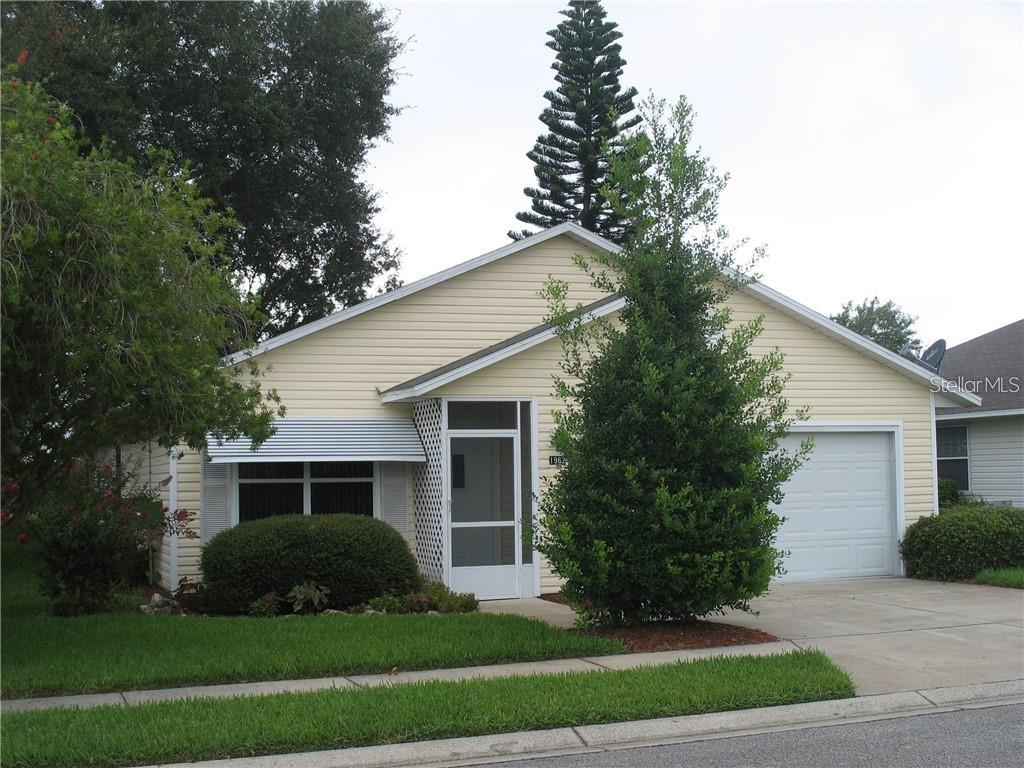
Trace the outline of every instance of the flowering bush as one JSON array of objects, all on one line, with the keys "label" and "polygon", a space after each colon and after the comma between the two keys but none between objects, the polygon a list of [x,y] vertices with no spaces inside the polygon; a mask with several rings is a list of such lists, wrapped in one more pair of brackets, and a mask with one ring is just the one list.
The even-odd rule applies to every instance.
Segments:
[{"label": "flowering bush", "polygon": [[[73,615],[101,611],[109,606],[114,586],[141,562],[149,563],[149,576],[153,581],[152,553],[165,534],[196,535],[187,525],[193,515],[186,510],[171,511],[161,506],[158,489],[144,485],[131,471],[116,470],[110,465],[81,462],[65,473],[61,480],[32,507],[17,514],[19,526],[24,529],[17,539],[23,542],[35,542],[39,548],[43,592],[52,599],[54,614]],[[8,483],[3,486],[4,495],[3,515],[6,523],[13,518],[8,498],[18,491]]]}]

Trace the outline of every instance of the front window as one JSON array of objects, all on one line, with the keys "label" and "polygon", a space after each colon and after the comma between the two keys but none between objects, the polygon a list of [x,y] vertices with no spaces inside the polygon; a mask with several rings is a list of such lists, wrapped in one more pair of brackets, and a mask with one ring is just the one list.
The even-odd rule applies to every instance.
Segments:
[{"label": "front window", "polygon": [[302,514],[329,514],[342,513],[371,516],[374,512],[374,464],[370,462],[257,462],[237,464],[237,483],[238,522],[244,522],[279,515]]},{"label": "front window", "polygon": [[940,478],[949,478],[955,482],[960,491],[970,491],[969,472],[968,433],[967,426],[951,426],[937,428],[937,473]]}]

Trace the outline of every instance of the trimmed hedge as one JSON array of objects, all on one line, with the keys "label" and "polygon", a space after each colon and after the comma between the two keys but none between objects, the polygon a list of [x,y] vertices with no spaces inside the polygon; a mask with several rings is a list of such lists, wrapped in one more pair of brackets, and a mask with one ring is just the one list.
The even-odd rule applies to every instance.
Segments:
[{"label": "trimmed hedge", "polygon": [[909,577],[949,581],[972,579],[982,569],[1024,566],[1024,509],[989,506],[955,506],[941,509],[939,515],[924,517],[908,527],[900,548]]},{"label": "trimmed hedge", "polygon": [[254,601],[273,592],[283,599],[296,585],[311,582],[328,589],[327,608],[346,609],[386,594],[403,595],[417,591],[421,582],[414,556],[400,534],[387,524],[370,517],[340,514],[310,516],[292,515],[274,517],[245,523],[218,534],[203,549],[201,563],[209,609],[218,613],[245,613]]}]

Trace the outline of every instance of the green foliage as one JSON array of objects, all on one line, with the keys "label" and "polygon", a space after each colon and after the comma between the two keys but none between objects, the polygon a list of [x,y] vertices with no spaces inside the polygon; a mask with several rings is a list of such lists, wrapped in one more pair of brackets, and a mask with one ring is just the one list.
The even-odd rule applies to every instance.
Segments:
[{"label": "green foliage", "polygon": [[[148,173],[162,171],[166,161],[176,176],[189,164],[195,171],[191,183],[222,212],[231,210],[242,226],[225,235],[228,261],[247,290],[259,290],[262,312],[271,320],[267,329],[277,333],[363,299],[374,279],[397,269],[397,254],[373,224],[378,195],[361,180],[368,149],[385,135],[396,109],[385,101],[397,75],[393,63],[401,48],[386,12],[363,2],[93,2],[70,3],[3,3],[3,60],[6,65],[27,49],[24,78],[45,81],[51,93],[79,115],[85,136],[96,146],[107,136],[114,156],[133,159]],[[151,146],[168,152],[159,158],[147,154]]]},{"label": "green foliage", "polygon": [[318,613],[327,607],[327,598],[330,592],[329,588],[319,586],[315,581],[307,581],[291,589],[287,597],[292,603],[293,612],[297,614]]},{"label": "green foliage", "polygon": [[254,601],[249,605],[248,614],[253,617],[262,618],[274,617],[279,614],[281,606],[281,599],[276,593],[270,592]]},{"label": "green foliage", "polygon": [[[557,53],[552,67],[556,72],[557,89],[543,94],[549,104],[539,116],[549,132],[538,137],[535,147],[527,155],[533,163],[538,186],[524,189],[524,194],[532,199],[531,210],[518,213],[515,217],[524,224],[545,228],[567,221],[572,221],[615,242],[621,241],[626,234],[626,221],[605,199],[601,188],[607,179],[610,157],[621,150],[623,133],[639,124],[640,116],[625,117],[635,110],[636,88],[622,89],[619,82],[625,62],[621,56],[621,47],[616,41],[623,36],[616,23],[607,21],[605,9],[595,0],[570,0],[568,8],[560,12],[566,19],[547,34],[552,38],[546,45]],[[509,232],[514,240],[526,236],[530,231]]]},{"label": "green foliage", "polygon": [[878,297],[867,299],[855,306],[852,301],[844,304],[840,313],[831,317],[831,319],[872,340],[892,351],[898,352],[906,346],[914,353],[920,352],[922,344],[913,327],[917,318],[906,314],[891,300],[881,303]]},{"label": "green foliage", "polygon": [[407,545],[398,532],[384,522],[369,517],[340,514],[310,516],[290,515],[273,517],[241,524],[217,535],[203,549],[201,560],[207,597],[212,610],[221,613],[244,613],[255,599],[270,592],[286,595],[297,585],[312,581],[328,592],[328,601],[322,606],[345,610],[385,594],[404,595],[416,590],[420,581],[415,561]]},{"label": "green foliage", "polygon": [[962,499],[962,494],[955,481],[950,478],[940,477],[937,482],[938,498],[938,502],[940,507],[954,506],[960,503]]},{"label": "green foliage", "polygon": [[175,172],[155,154],[151,171],[143,177],[131,165],[113,158],[108,148],[87,150],[79,143],[72,114],[49,97],[40,85],[9,78],[2,84],[3,221],[0,264],[2,283],[2,406],[0,412],[3,475],[21,481],[26,502],[78,457],[95,455],[99,448],[154,440],[167,447],[184,443],[197,449],[205,445],[207,431],[232,438],[247,433],[257,442],[269,436],[277,395],[261,391],[257,366],[220,367],[223,351],[250,343],[262,322],[252,302],[242,300],[221,253],[231,224],[200,198],[188,172]]},{"label": "green foliage", "polygon": [[619,325],[587,319],[565,305],[565,285],[554,281],[547,287],[551,312],[565,351],[556,389],[566,405],[556,418],[553,446],[568,461],[544,494],[538,547],[565,582],[563,593],[585,622],[623,622],[700,616],[728,607],[745,608],[750,599],[762,593],[779,570],[780,553],[771,546],[780,521],[769,505],[781,500],[780,487],[798,466],[803,455],[787,455],[778,445],[790,425],[779,351],[756,356],[749,349],[762,328],[761,318],[734,324],[724,302],[741,279],[734,275],[734,252],[724,231],[714,228],[716,202],[724,181],[691,145],[691,110],[682,99],[667,117],[661,101],[644,105],[646,131],[628,143],[626,154],[612,162],[613,180],[605,194],[635,229],[618,254],[606,254],[588,267],[598,287],[626,298]]},{"label": "green foliage", "polygon": [[976,583],[1009,588],[1024,589],[1024,566],[1012,568],[985,569],[979,572],[975,579]]},{"label": "green foliage", "polygon": [[985,568],[1024,567],[1024,508],[967,505],[942,509],[939,515],[923,517],[908,527],[899,548],[909,577],[948,581],[972,579]]},{"label": "green foliage", "polygon": [[366,607],[379,612],[389,614],[423,613],[433,611],[440,613],[471,613],[478,610],[478,601],[473,593],[455,593],[442,583],[428,581],[423,583],[419,591],[404,596],[384,595],[369,601]]},{"label": "green foliage", "polygon": [[186,762],[273,753],[298,752],[554,728],[766,707],[855,696],[851,678],[819,651],[801,650],[772,656],[716,657],[660,666],[601,672],[584,672],[336,689],[258,697],[177,700],[129,706],[112,706],[83,709],[64,708],[18,713],[4,712],[0,719],[5,734],[0,746],[3,765],[21,768],[94,768]]},{"label": "green foliage", "polygon": [[[108,464],[80,463],[55,482],[47,494],[13,516],[9,511],[4,516],[6,526],[15,525],[23,531],[18,538],[25,544],[32,544],[38,554],[42,591],[51,601],[53,614],[66,616],[100,612],[109,608],[115,585],[135,575],[133,565],[148,560],[147,556],[167,532],[188,536],[191,514],[184,510],[171,511],[161,506],[157,489],[143,486],[131,471],[117,470]],[[5,504],[9,500],[11,482],[4,485]]]},{"label": "green foliage", "polygon": [[474,594],[470,593],[456,593],[440,582],[427,581],[422,586],[420,591],[428,600],[428,610],[435,610],[441,613],[471,613],[477,611],[479,603]]}]

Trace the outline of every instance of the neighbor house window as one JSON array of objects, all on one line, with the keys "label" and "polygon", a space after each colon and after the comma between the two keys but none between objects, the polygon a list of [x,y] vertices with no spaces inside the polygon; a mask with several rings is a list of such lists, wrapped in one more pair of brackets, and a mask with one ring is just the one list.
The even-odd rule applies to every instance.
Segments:
[{"label": "neighbor house window", "polygon": [[970,491],[969,474],[968,431],[966,426],[937,427],[937,473],[940,478],[949,478],[955,482],[960,491]]},{"label": "neighbor house window", "polygon": [[374,462],[258,462],[237,464],[237,489],[238,519],[239,523],[277,515],[342,513],[371,516],[374,512]]}]

